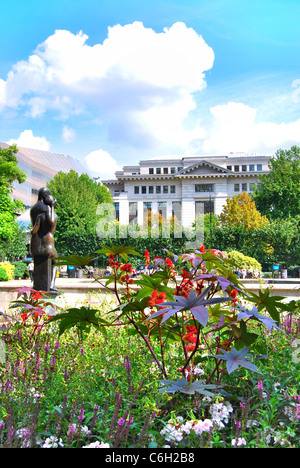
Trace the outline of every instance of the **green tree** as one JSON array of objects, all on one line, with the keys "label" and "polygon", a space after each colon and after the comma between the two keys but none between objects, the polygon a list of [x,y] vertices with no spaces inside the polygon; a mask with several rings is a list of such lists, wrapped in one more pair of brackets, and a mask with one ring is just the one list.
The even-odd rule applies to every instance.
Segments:
[{"label": "green tree", "polygon": [[[112,197],[108,189],[90,178],[86,173],[79,176],[77,172],[72,170],[67,173],[58,172],[48,184],[51,194],[56,198],[57,202],[55,209],[58,218],[55,236],[56,242],[56,247],[58,251],[65,254],[69,253],[78,253],[78,240],[93,236],[96,232],[96,227],[100,217],[97,213],[97,207],[102,203],[112,203]],[[76,239],[77,252],[72,247],[69,239]]]},{"label": "green tree", "polygon": [[13,182],[17,181],[20,183],[24,182],[26,178],[26,173],[17,166],[17,159],[15,155],[18,151],[15,145],[13,145],[5,149],[0,148],[0,234],[1,256],[12,256],[12,253],[8,249],[17,234],[19,237],[19,228],[16,220],[18,215],[24,208],[23,203],[17,200],[13,200],[11,197],[12,187]]},{"label": "green tree", "polygon": [[300,147],[294,146],[289,150],[283,150],[281,149],[277,151],[275,157],[270,159],[269,164],[270,174],[262,174],[259,178],[259,183],[254,193],[254,199],[258,210],[270,219],[293,217],[297,216],[300,211]]}]

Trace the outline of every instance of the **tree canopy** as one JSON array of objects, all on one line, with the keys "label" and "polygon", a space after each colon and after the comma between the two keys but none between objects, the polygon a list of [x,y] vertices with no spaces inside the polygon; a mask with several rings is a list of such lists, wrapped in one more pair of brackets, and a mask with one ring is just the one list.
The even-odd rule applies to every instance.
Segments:
[{"label": "tree canopy", "polygon": [[268,221],[266,217],[261,215],[261,214],[257,209],[254,201],[251,196],[246,193],[248,192],[242,192],[238,194],[228,198],[226,202],[220,215],[220,219],[223,226],[227,226],[230,227],[235,226],[239,226],[243,227],[247,229],[254,229],[268,224]]},{"label": "tree canopy", "polygon": [[19,236],[19,232],[20,230],[16,220],[17,214],[24,209],[23,203],[17,200],[13,200],[10,195],[13,189],[12,185],[14,181],[18,181],[20,183],[24,182],[26,178],[26,173],[17,166],[17,159],[15,155],[18,151],[15,144],[5,149],[0,148],[0,256],[8,256],[12,253],[6,250],[10,244],[11,246],[14,239]]},{"label": "tree canopy", "polygon": [[270,173],[260,175],[259,179],[259,183],[254,193],[254,199],[258,210],[264,215],[271,219],[294,217],[298,215],[300,211],[300,147],[294,146],[289,150],[283,150],[281,149],[277,151],[275,157],[269,160]]},{"label": "tree canopy", "polygon": [[65,246],[70,244],[66,241],[68,237],[73,237],[74,233],[81,238],[91,234],[96,233],[96,226],[99,219],[99,215],[97,215],[97,208],[100,203],[112,203],[112,198],[108,189],[104,186],[92,179],[86,174],[78,175],[77,171],[71,170],[68,173],[58,172],[48,184],[51,194],[56,198],[57,202],[55,209],[58,218],[55,236],[58,250],[65,253]]}]

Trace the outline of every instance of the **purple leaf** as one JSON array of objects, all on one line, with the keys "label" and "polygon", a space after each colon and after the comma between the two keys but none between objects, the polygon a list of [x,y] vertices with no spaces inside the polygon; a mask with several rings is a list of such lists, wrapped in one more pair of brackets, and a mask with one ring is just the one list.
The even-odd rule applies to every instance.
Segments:
[{"label": "purple leaf", "polygon": [[148,320],[159,316],[165,314],[162,320],[162,323],[169,319],[172,315],[180,311],[185,310],[190,310],[190,311],[198,322],[205,327],[207,324],[209,316],[209,312],[206,306],[217,303],[222,302],[230,301],[232,299],[228,297],[208,299],[205,299],[205,297],[208,293],[212,287],[211,283],[198,297],[193,289],[191,290],[188,298],[180,296],[174,296],[176,300],[175,302],[173,301],[163,303],[156,305],[163,309],[151,315]]},{"label": "purple leaf", "polygon": [[230,286],[232,286],[239,291],[241,291],[234,283],[223,277],[218,275],[210,274],[203,274],[194,279],[196,280],[194,281],[205,279],[209,279],[212,281],[213,281],[217,280],[219,283],[222,290],[224,291]]},{"label": "purple leaf", "polygon": [[276,322],[271,318],[258,314],[258,309],[254,306],[251,311],[250,311],[246,309],[241,306],[239,306],[242,311],[243,312],[240,312],[238,316],[238,320],[240,320],[246,318],[250,318],[252,317],[263,323],[268,329],[270,331],[271,331],[273,327],[278,329],[282,331],[282,329],[276,325]]},{"label": "purple leaf", "polygon": [[261,373],[256,366],[252,363],[246,360],[247,354],[250,348],[251,347],[244,348],[239,351],[236,350],[233,346],[230,352],[224,350],[220,350],[224,356],[218,355],[211,356],[219,359],[228,361],[226,365],[228,373],[230,374],[234,371],[240,366],[248,369],[258,373]]},{"label": "purple leaf", "polygon": [[30,293],[31,295],[32,288],[24,286],[24,287],[17,289],[13,290],[18,292],[17,299],[24,294],[26,294],[27,298],[30,298]]}]

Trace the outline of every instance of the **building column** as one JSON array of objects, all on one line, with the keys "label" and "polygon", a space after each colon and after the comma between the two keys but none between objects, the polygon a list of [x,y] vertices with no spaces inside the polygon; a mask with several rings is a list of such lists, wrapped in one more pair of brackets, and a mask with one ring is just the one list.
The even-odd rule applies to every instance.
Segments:
[{"label": "building column", "polygon": [[119,221],[121,225],[128,225],[129,223],[129,204],[127,196],[127,194],[120,193],[119,198]]},{"label": "building column", "polygon": [[138,201],[137,204],[137,222],[139,226],[143,226],[144,210],[143,201]]},{"label": "building column", "polygon": [[186,227],[191,227],[191,226],[195,221],[195,200],[193,199],[182,199],[182,226],[188,228]]}]

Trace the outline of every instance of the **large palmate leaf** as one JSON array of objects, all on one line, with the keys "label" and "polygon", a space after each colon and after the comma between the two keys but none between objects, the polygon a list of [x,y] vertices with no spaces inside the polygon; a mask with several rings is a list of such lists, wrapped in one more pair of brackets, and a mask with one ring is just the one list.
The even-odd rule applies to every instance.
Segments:
[{"label": "large palmate leaf", "polygon": [[290,311],[292,307],[288,304],[281,303],[285,298],[281,296],[270,296],[271,291],[268,287],[265,291],[260,290],[258,295],[252,292],[248,292],[248,300],[255,303],[258,311],[266,309],[272,318],[276,323],[280,322],[280,311]]},{"label": "large palmate leaf", "polygon": [[188,382],[186,378],[182,377],[181,379],[175,381],[169,380],[158,380],[162,385],[158,392],[176,393],[174,392],[178,391],[185,394],[193,395],[196,392],[208,396],[214,396],[214,394],[208,390],[217,388],[215,385],[206,385],[201,382],[203,381],[196,381],[192,383]]},{"label": "large palmate leaf", "polygon": [[241,306],[239,306],[241,310],[241,311],[238,316],[238,320],[240,320],[249,318],[253,318],[263,323],[268,329],[271,332],[272,328],[276,328],[281,331],[284,331],[279,327],[277,326],[276,322],[272,318],[268,317],[258,314],[258,308],[254,306],[251,311],[250,311],[246,309]]},{"label": "large palmate leaf", "polygon": [[248,369],[257,373],[261,373],[255,365],[247,360],[246,361],[247,354],[250,348],[249,346],[238,351],[237,351],[235,347],[232,347],[230,353],[224,350],[220,350],[224,355],[215,355],[211,357],[227,361],[226,365],[228,373],[230,374],[234,371],[240,366]]},{"label": "large palmate leaf", "polygon": [[241,349],[254,343],[257,339],[259,335],[247,331],[247,327],[246,323],[241,320],[239,324],[240,326],[235,325],[231,325],[232,331],[232,333],[235,338],[235,346],[237,350]]},{"label": "large palmate leaf", "polygon": [[104,320],[96,316],[98,311],[84,306],[80,308],[71,308],[64,312],[51,317],[50,322],[56,321],[60,321],[59,326],[59,336],[63,334],[67,330],[75,326],[81,331],[88,330],[92,326],[98,328],[102,325],[106,325],[109,323]]},{"label": "large palmate leaf", "polygon": [[168,287],[161,284],[161,277],[156,275],[151,276],[147,275],[142,275],[142,279],[138,280],[135,280],[135,284],[136,284],[142,287],[141,288],[138,292],[136,298],[138,299],[142,299],[140,298],[151,296],[152,292],[155,290],[159,292],[165,292],[167,298],[171,300],[173,299],[173,296],[170,289]]},{"label": "large palmate leaf", "polygon": [[205,297],[212,288],[212,283],[200,294],[202,295],[197,296],[194,290],[191,290],[188,298],[180,296],[175,296],[176,302],[172,301],[159,304],[157,304],[158,307],[163,309],[151,315],[151,319],[152,319],[161,315],[164,314],[162,321],[162,323],[169,319],[173,315],[180,311],[186,310],[190,310],[190,311],[198,322],[204,327],[207,325],[208,320],[209,316],[209,312],[207,306],[218,303],[222,302],[226,302],[232,299],[228,297],[205,299]]},{"label": "large palmate leaf", "polygon": [[126,262],[128,259],[128,255],[131,255],[140,256],[142,255],[135,251],[132,247],[124,245],[120,245],[118,246],[106,246],[101,249],[96,251],[95,253],[103,253],[108,256],[110,255],[119,256],[125,260]]}]

